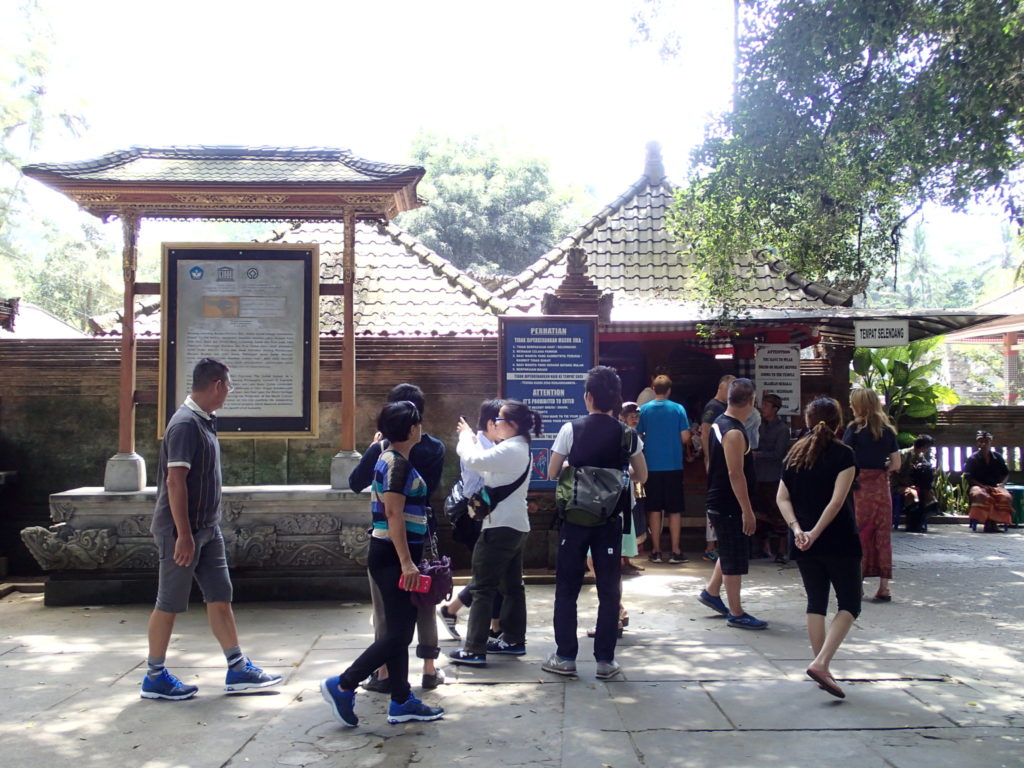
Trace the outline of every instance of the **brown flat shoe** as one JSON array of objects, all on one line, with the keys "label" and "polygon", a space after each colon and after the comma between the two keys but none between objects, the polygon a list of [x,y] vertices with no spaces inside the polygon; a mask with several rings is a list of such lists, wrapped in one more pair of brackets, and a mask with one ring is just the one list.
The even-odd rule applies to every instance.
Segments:
[{"label": "brown flat shoe", "polygon": [[811,678],[817,682],[820,688],[836,698],[845,698],[845,693],[831,676],[822,674],[812,669],[808,668],[805,673]]}]

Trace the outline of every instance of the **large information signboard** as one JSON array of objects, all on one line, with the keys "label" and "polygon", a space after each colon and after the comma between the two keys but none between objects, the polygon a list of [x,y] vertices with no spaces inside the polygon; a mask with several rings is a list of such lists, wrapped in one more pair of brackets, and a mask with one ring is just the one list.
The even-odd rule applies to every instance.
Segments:
[{"label": "large information signboard", "polygon": [[546,479],[548,459],[553,441],[563,423],[585,415],[584,388],[586,372],[595,365],[598,357],[597,317],[565,316],[519,317],[502,316],[500,320],[500,390],[502,397],[521,401],[539,413],[543,423],[543,436],[532,440],[533,470],[531,477],[531,489],[553,488],[555,483]]},{"label": "large information signboard", "polygon": [[159,436],[168,418],[191,390],[191,372],[196,362],[206,356],[222,360],[230,367],[234,390],[218,413],[220,437],[315,437],[317,433],[317,394],[319,253],[317,245],[195,244],[165,244],[163,250],[163,279]]}]

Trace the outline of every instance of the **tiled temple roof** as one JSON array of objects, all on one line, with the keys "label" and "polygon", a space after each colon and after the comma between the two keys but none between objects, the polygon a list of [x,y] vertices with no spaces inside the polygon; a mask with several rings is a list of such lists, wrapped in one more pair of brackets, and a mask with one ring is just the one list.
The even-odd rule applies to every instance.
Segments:
[{"label": "tiled temple roof", "polygon": [[[477,282],[395,225],[359,221],[356,226],[356,278],[354,316],[356,334],[364,336],[484,336],[497,334],[498,320],[492,308],[504,306]],[[343,225],[307,223],[287,229],[275,242],[320,244],[320,282],[342,283]],[[320,301],[321,334],[341,334],[343,330],[343,298],[325,294]],[[139,336],[157,336],[160,332],[159,301],[148,297],[136,303],[136,331]],[[120,312],[112,312],[90,319],[90,326],[97,335],[118,335],[120,331]]]},{"label": "tiled temple roof", "polygon": [[[695,271],[681,245],[666,230],[666,214],[674,199],[675,188],[665,177],[656,148],[648,159],[647,172],[620,196],[520,274],[502,284],[493,295],[513,308],[529,313],[539,313],[543,295],[555,292],[566,276],[568,252],[581,247],[587,255],[587,275],[600,291],[613,294],[612,322],[651,319],[698,320],[698,307],[688,293]],[[808,281],[780,260],[745,255],[735,260],[736,268],[753,279],[738,303],[750,307],[797,307],[809,309],[849,304],[850,297],[819,283]]]}]

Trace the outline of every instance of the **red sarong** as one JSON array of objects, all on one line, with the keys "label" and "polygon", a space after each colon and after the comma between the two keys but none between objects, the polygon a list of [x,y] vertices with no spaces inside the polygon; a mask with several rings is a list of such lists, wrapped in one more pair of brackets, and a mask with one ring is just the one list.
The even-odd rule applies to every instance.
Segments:
[{"label": "red sarong", "polygon": [[854,498],[856,517],[863,553],[862,566],[862,576],[892,579],[892,549],[891,545],[892,503],[890,487],[887,470],[877,470],[861,469],[857,477],[857,488],[854,492]]},{"label": "red sarong", "polygon": [[969,488],[970,505],[969,518],[980,523],[994,523],[1008,525],[1012,523],[1013,508],[1012,495],[1004,488],[978,485],[974,485]]}]

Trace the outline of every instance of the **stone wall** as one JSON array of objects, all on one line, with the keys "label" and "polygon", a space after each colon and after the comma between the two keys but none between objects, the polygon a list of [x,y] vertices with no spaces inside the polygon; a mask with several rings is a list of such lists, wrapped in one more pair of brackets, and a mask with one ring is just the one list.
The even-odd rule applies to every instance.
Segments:
[{"label": "stone wall", "polygon": [[[102,485],[106,460],[117,451],[118,339],[85,339],[53,341],[0,340],[0,470],[16,470],[17,478],[0,499],[0,557],[9,556],[11,573],[26,575],[40,574],[39,566],[21,542],[20,531],[30,526],[50,526],[49,495],[76,488]],[[447,487],[459,470],[454,451],[454,427],[460,414],[473,420],[480,400],[494,396],[498,383],[496,339],[406,338],[357,339],[357,449],[363,450],[373,434],[376,415],[389,388],[403,380],[421,385],[427,398],[425,428],[450,447],[442,487]],[[329,484],[330,461],[339,446],[339,420],[341,339],[321,339],[321,373],[320,434],[318,438],[269,440],[237,439],[222,440],[225,486]],[[158,353],[156,339],[139,340],[136,427],[138,453],[146,460],[149,485],[155,483]]]}]

